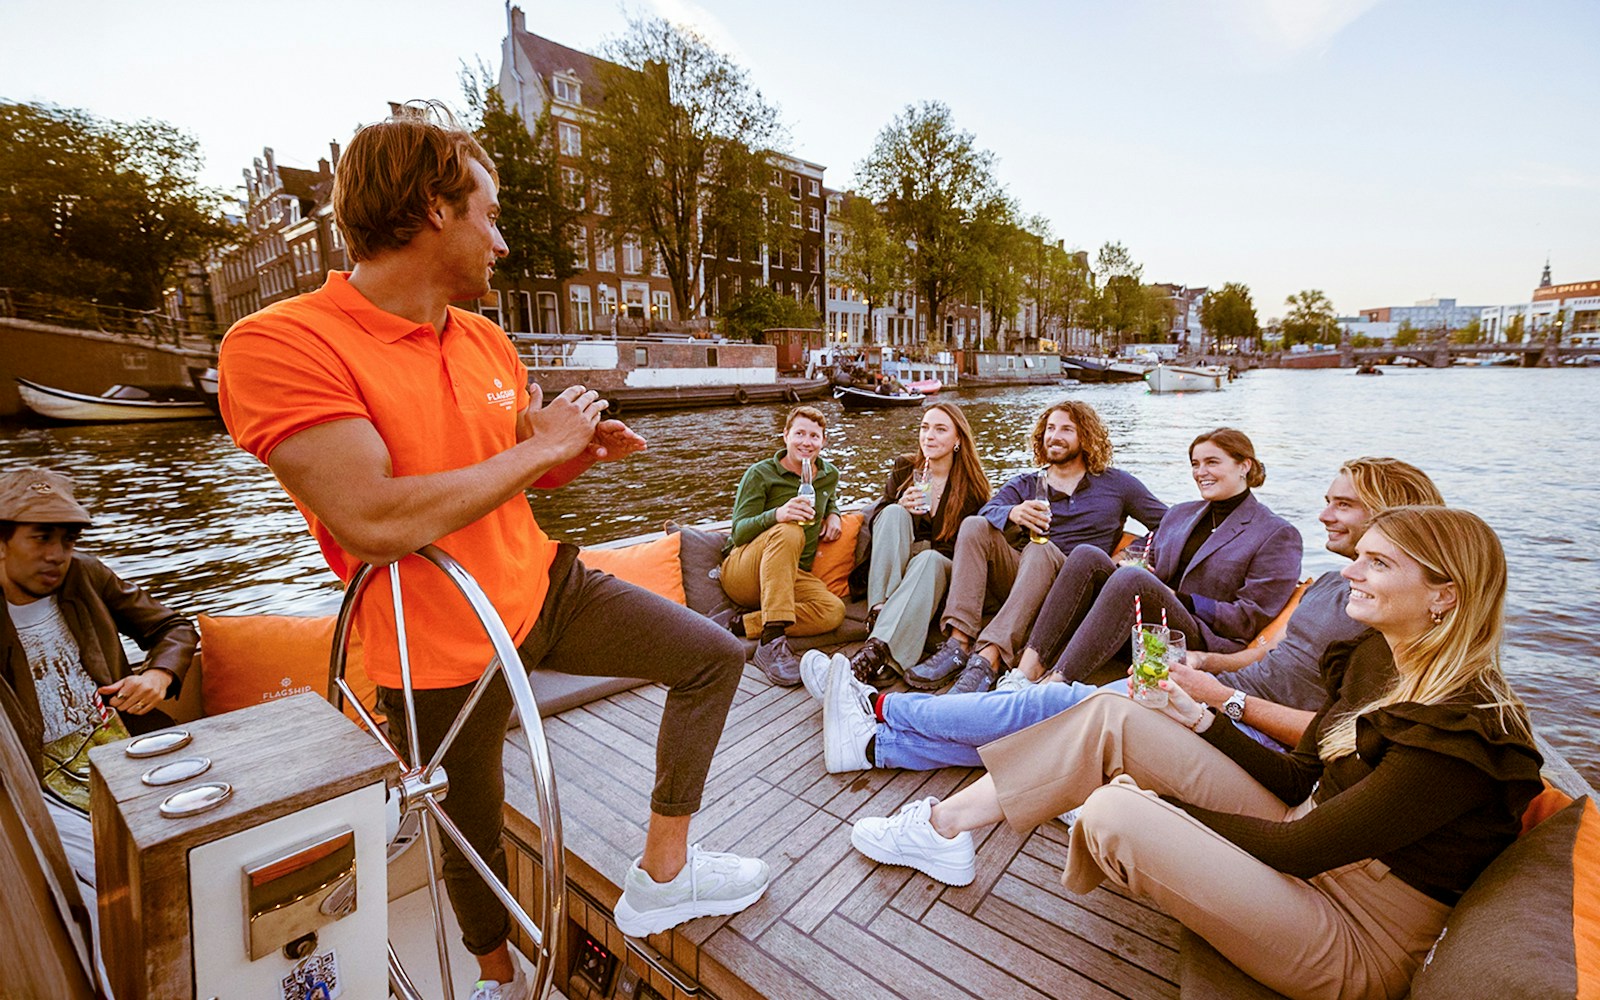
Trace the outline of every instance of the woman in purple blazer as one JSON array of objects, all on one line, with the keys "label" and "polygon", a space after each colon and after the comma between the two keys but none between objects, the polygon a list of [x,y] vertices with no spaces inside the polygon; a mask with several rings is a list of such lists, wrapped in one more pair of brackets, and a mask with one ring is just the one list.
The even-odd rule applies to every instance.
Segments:
[{"label": "woman in purple blazer", "polygon": [[1265,469],[1247,435],[1233,428],[1219,428],[1196,437],[1189,449],[1192,475],[1203,499],[1172,506],[1145,551],[1145,565],[1115,566],[1103,552],[1074,549],[1059,572],[1035,622],[1018,666],[1028,678],[1036,678],[1045,663],[1063,680],[1081,680],[1128,648],[1137,595],[1144,622],[1160,622],[1164,610],[1168,625],[1185,636],[1190,650],[1228,653],[1242,648],[1284,608],[1298,583],[1303,545],[1298,530],[1254,497],[1251,489],[1265,482]]}]

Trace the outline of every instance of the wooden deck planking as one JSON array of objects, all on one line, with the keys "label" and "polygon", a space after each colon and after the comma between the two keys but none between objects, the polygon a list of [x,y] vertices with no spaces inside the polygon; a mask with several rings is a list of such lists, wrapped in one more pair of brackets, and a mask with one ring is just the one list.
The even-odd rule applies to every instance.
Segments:
[{"label": "wooden deck planking", "polygon": [[[1069,834],[1055,821],[1023,835],[1002,824],[978,832],[978,878],[967,888],[946,887],[912,870],[876,865],[849,844],[851,822],[867,815],[887,815],[924,796],[945,797],[982,775],[979,769],[951,768],[934,772],[872,771],[832,776],[822,767],[821,710],[802,688],[777,689],[747,666],[733,703],[690,838],[706,848],[762,857],[772,866],[773,882],[762,901],[733,917],[706,918],[651,938],[649,944],[694,977],[711,998],[980,997],[1176,998],[1178,925],[1137,900],[1102,889],[1086,897],[1075,897],[1058,882]],[[664,691],[653,685],[621,693],[545,720],[561,798],[570,877],[601,907],[614,904],[624,872],[642,847]],[[528,818],[512,826],[524,831],[534,814],[524,756],[508,753],[508,804]]]}]

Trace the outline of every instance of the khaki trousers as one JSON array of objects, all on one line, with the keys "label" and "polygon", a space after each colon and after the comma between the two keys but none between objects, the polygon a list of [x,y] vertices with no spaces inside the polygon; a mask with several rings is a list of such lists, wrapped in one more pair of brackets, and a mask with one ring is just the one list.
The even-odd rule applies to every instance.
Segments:
[{"label": "khaki trousers", "polygon": [[821,635],[839,627],[845,617],[845,605],[818,576],[799,568],[799,557],[805,542],[804,529],[793,523],[779,523],[750,542],[731,551],[720,566],[721,584],[728,597],[739,604],[759,608],[744,617],[745,635],[758,638],[768,621],[793,623],[784,631],[791,636]]},{"label": "khaki trousers", "polygon": [[[953,571],[941,625],[947,633],[952,627],[976,638],[974,650],[990,645],[996,647],[1002,668],[1015,665],[1023,643],[1066,556],[1053,543],[1027,544],[1021,552],[1011,547],[1003,533],[978,514],[964,519],[956,540]],[[999,606],[988,626],[983,626],[984,610]]]},{"label": "khaki trousers", "polygon": [[1074,892],[1085,894],[1105,880],[1148,898],[1196,932],[1249,975],[1292,998],[1404,998],[1414,972],[1437,937],[1450,908],[1404,883],[1376,859],[1356,862],[1305,880],[1273,870],[1158,795],[1166,795],[1205,808],[1285,822],[1309,813],[1311,802],[1289,807],[1256,782],[1231,759],[1162,714],[1117,695],[1098,693],[1071,710],[980,749],[994,779],[1008,824],[1024,831],[1067,809],[1083,806],[1072,832],[1063,882]]}]

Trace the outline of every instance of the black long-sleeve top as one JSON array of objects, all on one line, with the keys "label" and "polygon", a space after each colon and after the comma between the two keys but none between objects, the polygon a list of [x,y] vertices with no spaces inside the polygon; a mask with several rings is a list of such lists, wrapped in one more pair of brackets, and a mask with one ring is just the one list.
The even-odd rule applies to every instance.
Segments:
[{"label": "black long-sleeve top", "polygon": [[1388,645],[1379,633],[1369,632],[1354,641],[1331,646],[1322,663],[1329,699],[1312,721],[1297,748],[1286,754],[1271,751],[1240,733],[1225,717],[1217,717],[1204,736],[1288,805],[1312,795],[1317,807],[1296,821],[1276,822],[1182,805],[1205,824],[1276,870],[1304,878],[1363,859],[1377,858],[1406,883],[1440,901],[1453,904],[1478,875],[1519,833],[1521,811],[1541,788],[1539,754],[1527,739],[1506,732],[1496,710],[1477,707],[1487,697],[1470,694],[1441,705],[1399,703],[1370,712],[1357,720],[1356,752],[1323,764],[1316,749],[1324,730],[1386,688],[1395,670]]}]

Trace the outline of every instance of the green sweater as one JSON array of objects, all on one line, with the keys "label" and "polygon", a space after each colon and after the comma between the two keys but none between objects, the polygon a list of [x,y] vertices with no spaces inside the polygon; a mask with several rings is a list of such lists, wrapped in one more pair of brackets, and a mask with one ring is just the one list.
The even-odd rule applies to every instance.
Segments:
[{"label": "green sweater", "polygon": [[[753,464],[741,478],[734,502],[730,537],[723,550],[724,558],[734,548],[748,543],[775,525],[777,508],[798,495],[800,478],[780,464],[787,451],[780,450],[771,458]],[[816,491],[816,507],[818,514],[811,525],[804,527],[806,541],[799,560],[799,568],[810,571],[816,551],[820,527],[827,516],[839,513],[837,502],[838,469],[819,456],[815,462],[813,485]]]}]

